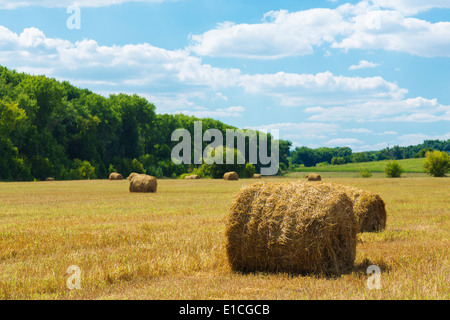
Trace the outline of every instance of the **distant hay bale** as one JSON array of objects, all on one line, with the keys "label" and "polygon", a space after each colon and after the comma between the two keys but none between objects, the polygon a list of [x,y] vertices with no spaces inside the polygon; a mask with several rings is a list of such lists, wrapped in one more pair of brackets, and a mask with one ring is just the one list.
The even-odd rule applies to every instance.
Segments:
[{"label": "distant hay bale", "polygon": [[139,173],[132,172],[127,178],[127,180],[131,181],[131,180],[134,176],[138,174]]},{"label": "distant hay bale", "polygon": [[186,176],[185,179],[200,179],[202,178],[198,175],[193,174],[193,175]]},{"label": "distant hay bale", "polygon": [[224,174],[223,179],[226,180],[239,180],[239,177],[237,173],[233,171],[232,172],[228,172]]},{"label": "distant hay bale", "polygon": [[321,176],[319,174],[311,173],[307,175],[306,176],[307,180],[310,181],[321,181]]},{"label": "distant hay bale", "polygon": [[354,213],[358,221],[360,232],[378,232],[384,230],[386,226],[387,215],[384,201],[379,195],[368,191],[346,186],[345,185],[344,190],[353,202]]},{"label": "distant hay bale", "polygon": [[123,176],[121,174],[113,172],[113,174],[112,172],[109,176],[109,180],[123,180]]},{"label": "distant hay bale", "polygon": [[228,260],[233,271],[251,272],[256,271],[303,273],[338,274],[351,270],[355,261],[358,224],[353,211],[351,199],[343,192],[328,184],[314,184],[299,182],[288,182],[284,183],[257,183],[243,187],[236,195],[234,202],[230,207],[226,227],[226,247]]},{"label": "distant hay bale", "polygon": [[51,177],[47,177],[46,180],[47,181],[55,181],[55,178]]},{"label": "distant hay bale", "polygon": [[143,174],[137,174],[131,179],[129,189],[130,192],[154,193],[158,192],[157,191],[157,180],[155,177]]},{"label": "distant hay bale", "polygon": [[261,174],[254,174],[253,177],[253,179],[261,179],[262,178]]}]

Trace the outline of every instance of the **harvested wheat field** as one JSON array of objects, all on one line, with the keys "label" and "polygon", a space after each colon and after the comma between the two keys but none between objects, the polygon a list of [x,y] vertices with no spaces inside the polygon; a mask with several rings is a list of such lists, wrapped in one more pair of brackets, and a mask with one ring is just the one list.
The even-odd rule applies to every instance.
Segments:
[{"label": "harvested wheat field", "polygon": [[[381,179],[337,178],[329,177],[327,181],[366,190],[380,195],[385,203],[388,216],[386,228],[379,232],[357,234],[356,255],[353,267],[339,275],[301,274],[262,271],[245,273],[232,270],[227,257],[225,232],[228,213],[236,195],[243,187],[254,183],[254,179],[242,179],[235,183],[222,180],[200,179],[194,185],[191,181],[160,179],[157,193],[129,193],[127,180],[111,183],[107,180],[0,183],[0,299],[302,299],[450,299],[449,279],[450,178],[422,178]],[[371,264],[381,268],[381,289],[368,289],[366,269]],[[81,290],[69,290],[65,284],[69,276],[66,272],[69,266],[78,266],[81,272]],[[295,182],[300,179],[262,177],[261,182]]]}]

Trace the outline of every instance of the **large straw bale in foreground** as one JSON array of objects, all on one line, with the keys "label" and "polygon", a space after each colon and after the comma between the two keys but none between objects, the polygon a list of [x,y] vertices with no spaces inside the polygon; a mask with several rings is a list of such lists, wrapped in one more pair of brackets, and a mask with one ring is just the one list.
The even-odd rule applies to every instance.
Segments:
[{"label": "large straw bale in foreground", "polygon": [[122,174],[121,174],[114,172],[109,175],[109,180],[123,180],[123,178]]},{"label": "large straw bale in foreground", "polygon": [[228,172],[224,174],[223,179],[226,180],[238,180],[239,178],[238,174],[236,172],[232,171],[233,172]]},{"label": "large straw bale in foreground", "polygon": [[306,176],[307,180],[310,181],[321,181],[321,176],[319,174],[311,173],[307,175]]},{"label": "large straw bale in foreground", "polygon": [[346,194],[327,184],[314,184],[298,182],[289,182],[285,183],[258,183],[247,186],[236,194],[234,203],[230,206],[226,230],[227,243],[226,248],[229,262],[233,270],[246,272],[257,271],[304,273],[327,273],[339,274],[350,270],[353,266],[355,258],[358,226],[352,207],[352,202]]},{"label": "large straw bale in foreground", "polygon": [[157,180],[155,177],[143,174],[138,174],[134,176],[130,182],[129,191],[132,192],[156,193],[157,189]]},{"label": "large straw bale in foreground", "polygon": [[384,230],[386,226],[387,215],[383,199],[377,194],[372,193],[368,191],[346,186],[339,186],[345,189],[344,190],[353,202],[354,213],[358,221],[360,232],[376,232]]}]

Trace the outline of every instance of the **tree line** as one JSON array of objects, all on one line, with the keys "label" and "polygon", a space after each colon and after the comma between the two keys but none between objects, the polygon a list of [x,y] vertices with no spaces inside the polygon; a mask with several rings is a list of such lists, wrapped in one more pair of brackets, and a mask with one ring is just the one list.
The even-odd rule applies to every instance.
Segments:
[{"label": "tree line", "polygon": [[[197,170],[201,167],[187,164],[175,165],[171,160],[171,150],[177,142],[171,141],[171,134],[175,129],[184,128],[193,133],[195,121],[202,121],[203,131],[214,128],[225,134],[227,129],[238,129],[211,118],[201,119],[181,114],[156,114],[154,105],[138,95],[116,94],[105,97],[85,89],[78,88],[65,81],[61,82],[44,76],[34,76],[0,67],[0,180],[43,180],[50,176],[60,180],[105,178],[112,172],[119,172],[126,176],[132,172],[146,173],[158,177],[177,177],[185,173]],[[280,162],[284,167],[288,165],[287,156],[291,143],[287,141],[280,141]],[[244,164],[231,168],[243,174],[249,170],[259,172],[261,163],[255,163],[252,168]],[[216,173],[213,177],[220,174],[217,169],[203,166],[202,171],[206,174]],[[204,148],[209,144],[204,142]],[[269,141],[271,136],[267,134]]]},{"label": "tree line", "polygon": [[403,147],[396,145],[392,148],[388,147],[378,151],[356,152],[352,152],[351,148],[345,147],[340,147],[332,148],[324,147],[313,149],[304,146],[296,148],[290,152],[289,162],[291,167],[298,165],[303,165],[307,167],[326,165],[336,165],[354,162],[365,162],[385,160],[395,160],[413,158],[420,158],[425,157],[427,151],[441,151],[450,152],[450,139],[446,140],[426,140],[422,143],[417,145]]},{"label": "tree line", "polygon": [[[186,129],[193,135],[195,121],[202,121],[202,130],[217,129],[225,136],[227,129],[237,130],[237,128],[210,118],[201,119],[181,114],[156,114],[154,105],[139,95],[116,94],[105,97],[86,89],[77,88],[66,81],[59,81],[43,76],[35,76],[17,72],[0,66],[0,180],[43,180],[50,176],[60,180],[105,178],[112,172],[119,172],[126,176],[132,172],[145,173],[158,177],[179,177],[193,172],[206,177],[219,178],[226,171],[235,171],[244,176],[251,176],[253,172],[259,173],[262,165],[259,161],[253,165],[249,163],[249,154],[245,154],[245,164],[213,165],[174,164],[171,159],[171,151],[178,142],[171,141],[172,132],[177,129]],[[297,147],[291,151],[292,142],[285,140],[279,140],[279,159],[280,173],[291,167],[299,165],[309,166],[419,157],[423,157],[428,150],[450,151],[450,141],[429,140],[417,146],[387,148],[377,151],[353,153],[351,149],[346,147],[312,149],[307,147]],[[272,138],[270,134],[266,134],[268,142]],[[203,149],[207,147],[208,142],[203,142]],[[245,150],[249,150],[247,139]]]}]

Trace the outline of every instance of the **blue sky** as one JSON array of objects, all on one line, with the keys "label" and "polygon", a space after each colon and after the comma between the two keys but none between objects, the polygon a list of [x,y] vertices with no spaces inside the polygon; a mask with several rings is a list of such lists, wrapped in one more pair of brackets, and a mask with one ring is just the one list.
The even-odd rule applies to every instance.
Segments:
[{"label": "blue sky", "polygon": [[295,1],[177,0],[80,0],[76,3],[80,10],[80,29],[69,29],[65,23],[71,15],[66,11],[74,2],[70,0],[28,0],[10,1],[0,0],[0,65],[33,74],[44,74],[105,95],[122,92],[139,94],[155,104],[159,113],[183,113],[200,117],[212,117],[241,128],[279,129],[280,138],[291,140],[295,146],[350,146],[354,151],[379,150],[387,146],[419,144],[425,139],[450,139],[450,0]]}]

